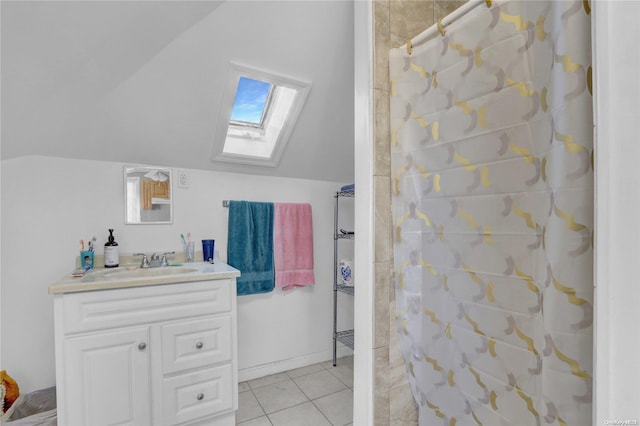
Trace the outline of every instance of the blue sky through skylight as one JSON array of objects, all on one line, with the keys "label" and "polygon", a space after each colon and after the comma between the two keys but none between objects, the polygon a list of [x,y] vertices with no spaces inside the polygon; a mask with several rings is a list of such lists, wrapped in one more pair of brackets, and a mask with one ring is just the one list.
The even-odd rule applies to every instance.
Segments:
[{"label": "blue sky through skylight", "polygon": [[231,121],[237,121],[246,122],[254,124],[260,124],[264,108],[267,101],[271,84],[266,82],[251,79],[244,77],[240,77],[231,115]]}]

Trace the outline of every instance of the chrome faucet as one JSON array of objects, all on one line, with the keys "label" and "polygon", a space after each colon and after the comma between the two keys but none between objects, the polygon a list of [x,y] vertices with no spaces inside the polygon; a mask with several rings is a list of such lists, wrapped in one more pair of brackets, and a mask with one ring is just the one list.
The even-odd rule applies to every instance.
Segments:
[{"label": "chrome faucet", "polygon": [[167,259],[167,255],[170,254],[175,254],[175,251],[171,251],[173,252],[164,252],[163,255],[160,265],[160,266],[164,267],[169,266],[168,260]]},{"label": "chrome faucet", "polygon": [[142,256],[141,265],[140,263],[140,268],[149,268],[150,266],[147,256],[143,253],[134,253],[133,256]]},{"label": "chrome faucet", "polygon": [[141,265],[140,263],[140,268],[146,268],[165,267],[169,265],[167,258],[167,254],[175,254],[175,250],[171,252],[164,252],[161,260],[158,253],[152,253],[150,262],[146,254],[142,253],[134,253],[133,256],[142,256]]},{"label": "chrome faucet", "polygon": [[150,262],[149,263],[149,267],[153,268],[154,267],[159,267],[160,265],[160,258],[158,253],[153,253],[151,256]]}]

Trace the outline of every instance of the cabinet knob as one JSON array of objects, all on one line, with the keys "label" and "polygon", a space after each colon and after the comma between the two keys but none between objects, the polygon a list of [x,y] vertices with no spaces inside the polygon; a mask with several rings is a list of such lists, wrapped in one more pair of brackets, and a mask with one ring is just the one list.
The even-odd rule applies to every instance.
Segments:
[{"label": "cabinet knob", "polygon": [[204,396],[204,394],[203,393],[199,393],[197,396],[197,400],[203,400]]},{"label": "cabinet knob", "polygon": [[196,343],[195,347],[198,349],[202,349],[203,347],[203,342],[200,342],[200,341]]},{"label": "cabinet knob", "polygon": [[138,349],[142,351],[146,349],[147,344],[143,342],[138,345]]}]

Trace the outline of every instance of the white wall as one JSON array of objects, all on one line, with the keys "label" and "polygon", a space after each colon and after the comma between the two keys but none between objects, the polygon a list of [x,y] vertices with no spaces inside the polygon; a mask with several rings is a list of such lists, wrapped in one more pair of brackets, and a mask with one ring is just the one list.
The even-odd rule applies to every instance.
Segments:
[{"label": "white wall", "polygon": [[638,359],[640,352],[640,286],[638,282],[638,263],[640,259],[640,171],[638,165],[640,158],[640,82],[637,77],[640,66],[640,51],[638,44],[640,29],[637,24],[640,13],[640,2],[625,1],[591,2],[594,13],[593,39],[594,57],[596,180],[596,266],[594,359],[595,363],[594,390],[594,424],[601,425],[608,421],[640,420],[640,363]]},{"label": "white wall", "polygon": [[[312,204],[314,225],[315,287],[238,298],[238,341],[240,381],[330,359],[332,344],[333,196],[343,183],[235,174],[187,169],[191,181],[188,189],[174,187],[174,223],[170,225],[124,225],[123,180],[123,164],[47,157],[23,157],[3,161],[1,171],[2,193],[2,242],[1,300],[2,365],[18,382],[23,393],[55,384],[52,298],[47,292],[48,286],[71,271],[80,246],[79,239],[98,238],[97,255],[101,252],[111,227],[123,253],[181,250],[180,233],[192,232],[192,239],[214,238],[222,261],[226,260],[228,209],[222,207],[223,199],[243,199],[256,201],[307,202]],[[351,306],[343,302],[340,326],[347,327],[353,319]]]}]

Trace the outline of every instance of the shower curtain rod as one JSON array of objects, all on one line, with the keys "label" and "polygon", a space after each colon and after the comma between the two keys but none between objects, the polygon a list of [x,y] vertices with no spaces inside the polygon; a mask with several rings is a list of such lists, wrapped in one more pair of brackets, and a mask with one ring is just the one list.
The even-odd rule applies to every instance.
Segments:
[{"label": "shower curtain rod", "polygon": [[463,16],[479,5],[484,4],[488,7],[491,7],[492,1],[490,0],[469,0],[469,1],[445,17],[439,19],[437,23],[433,25],[400,47],[401,48],[406,48],[408,53],[411,54],[412,47],[424,42],[435,34],[439,32],[444,36],[444,28]]}]

